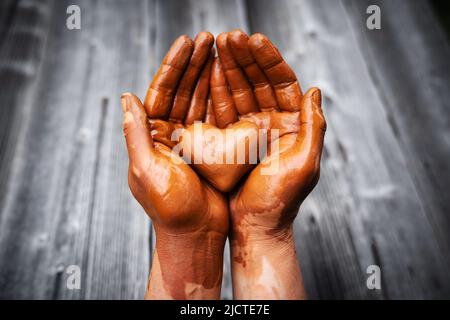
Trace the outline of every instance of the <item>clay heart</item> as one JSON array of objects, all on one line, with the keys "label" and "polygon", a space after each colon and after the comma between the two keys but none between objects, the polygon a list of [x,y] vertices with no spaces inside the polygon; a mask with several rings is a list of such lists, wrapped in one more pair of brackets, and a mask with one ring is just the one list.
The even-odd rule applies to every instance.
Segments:
[{"label": "clay heart", "polygon": [[150,120],[153,139],[172,148],[172,151],[182,156],[186,163],[190,164],[194,169],[220,191],[225,192],[231,191],[241,177],[255,166],[258,161],[258,139],[259,129],[257,125],[251,122],[245,121],[240,121],[224,129],[220,129],[214,126],[204,123],[198,123],[185,127],[160,120]]}]

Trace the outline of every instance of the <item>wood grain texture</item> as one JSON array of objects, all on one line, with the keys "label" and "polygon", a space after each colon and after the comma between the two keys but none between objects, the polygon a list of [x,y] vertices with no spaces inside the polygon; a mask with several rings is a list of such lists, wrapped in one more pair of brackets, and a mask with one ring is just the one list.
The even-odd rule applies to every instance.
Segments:
[{"label": "wood grain texture", "polygon": [[[10,59],[2,59],[3,70],[11,69],[22,76],[27,78],[22,87],[5,91],[2,97],[18,98],[8,105],[17,113],[21,112],[21,117],[11,125],[17,134],[10,143],[17,146],[14,154],[8,150],[6,154],[12,157],[6,195],[2,207],[0,261],[1,296],[7,298],[142,298],[145,290],[149,259],[149,229],[148,220],[132,197],[127,185],[127,157],[122,135],[121,122],[120,92],[127,90],[143,93],[149,78],[145,71],[153,59],[148,55],[149,3],[141,1],[130,7],[124,1],[78,1],[82,11],[82,28],[79,32],[66,30],[66,9],[72,1],[25,2],[19,2],[16,15],[20,17],[20,11],[32,12],[37,18],[21,21],[14,17],[8,35],[16,36],[15,28],[40,44],[28,49],[29,42],[5,41],[3,45],[14,46]],[[82,278],[81,290],[67,290],[65,268],[69,265],[80,265]],[[11,75],[2,72],[2,83],[11,82]],[[25,54],[31,56],[26,61],[14,60]],[[33,21],[40,26],[26,25]]]},{"label": "wood grain texture", "polygon": [[[2,101],[0,120],[0,298],[69,299],[141,299],[145,291],[152,246],[150,221],[129,192],[127,182],[127,156],[122,134],[120,94],[125,91],[135,92],[142,98],[150,80],[172,41],[182,33],[194,37],[199,30],[209,30],[215,35],[238,27],[250,33],[263,31],[273,40],[297,74],[304,90],[311,86],[322,87],[328,127],[319,185],[302,206],[296,222],[297,249],[309,298],[350,299],[450,298],[450,220],[449,216],[450,160],[450,77],[449,46],[427,1],[287,0],[178,1],[138,0],[133,2],[122,0],[72,1],[32,0],[0,1],[0,94]],[[80,5],[82,12],[82,30],[69,32],[66,27],[66,8],[71,4]],[[382,9],[382,31],[371,31],[366,28],[366,7],[377,3]],[[82,274],[82,290],[67,290],[65,268],[70,265],[80,265]],[[382,274],[382,290],[368,291],[366,268],[373,264],[380,265]],[[222,298],[232,299],[228,249],[226,249]]]},{"label": "wood grain texture", "polygon": [[[449,152],[447,126],[442,124],[434,128],[436,139],[423,137],[423,122],[434,123],[435,116],[441,116],[440,122],[448,122],[448,94],[442,89],[448,82],[442,51],[447,50],[445,43],[431,39],[428,43],[412,42],[418,39],[426,40],[430,31],[438,28],[430,14],[416,21],[417,16],[431,10],[423,0],[419,4],[406,1],[381,2],[383,29],[372,33],[365,27],[367,2],[324,1],[283,1],[275,3],[268,1],[248,1],[253,14],[250,18],[252,31],[264,32],[273,38],[297,73],[304,88],[316,85],[322,88],[324,95],[324,108],[328,123],[321,179],[318,187],[302,206],[297,224],[299,256],[306,280],[307,291],[312,298],[441,298],[450,296],[448,252],[444,238],[448,235],[445,210],[437,210],[438,200],[426,200],[427,194],[437,194],[424,183],[437,179],[417,167],[421,156],[416,147],[434,149],[431,153],[440,153],[433,169],[447,175]],[[412,104],[418,109],[424,107],[414,95],[430,95],[443,103],[432,111],[416,113],[414,119],[402,128],[405,136],[415,131],[420,133],[402,140],[393,126],[393,121],[404,122],[403,115]],[[381,265],[383,291],[368,291],[365,284],[367,265]],[[412,56],[416,57],[415,64],[426,70],[433,70],[438,85],[427,84],[419,71],[402,74],[402,61],[412,60]],[[364,43],[363,35],[378,38],[378,42]],[[393,84],[400,88],[401,97],[391,90]],[[391,24],[400,25],[399,19],[408,26],[393,28]],[[446,185],[449,180],[444,177],[438,184]],[[439,219],[441,229],[436,229],[435,219]],[[376,55],[369,56],[368,50],[377,50]],[[440,202],[448,204],[448,198],[441,197]],[[423,139],[434,140],[425,146]],[[417,50],[424,55],[417,60]]]}]

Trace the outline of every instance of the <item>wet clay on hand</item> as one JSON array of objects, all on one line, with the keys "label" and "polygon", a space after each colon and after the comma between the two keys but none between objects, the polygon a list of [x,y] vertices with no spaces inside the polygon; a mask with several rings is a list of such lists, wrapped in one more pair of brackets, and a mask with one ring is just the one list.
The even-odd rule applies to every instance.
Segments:
[{"label": "wet clay on hand", "polygon": [[[150,128],[153,140],[177,151],[200,175],[218,190],[225,193],[231,191],[241,178],[245,174],[254,167],[257,162],[258,126],[252,121],[242,121],[225,128],[216,128],[216,117],[209,94],[211,66],[215,52],[211,49],[212,43],[209,38],[200,34],[195,40],[192,56],[184,74],[179,74],[180,60],[187,61],[186,55],[190,52],[190,42],[183,38],[177,40],[164,59],[165,64],[171,63],[176,66],[172,69],[164,64],[160,69],[156,78],[149,87],[146,100],[146,107],[150,120]],[[168,84],[160,79],[162,74],[168,70],[172,70],[176,74],[170,76],[171,82],[180,79],[174,98],[170,98],[170,94],[174,94],[176,90],[168,90]],[[178,131],[175,139],[174,130]],[[251,152],[254,157],[250,158]]]},{"label": "wet clay on hand", "polygon": [[144,106],[136,95],[128,93],[123,95],[121,100],[124,113],[124,131],[129,157],[129,186],[134,196],[152,220],[156,235],[156,248],[146,297],[162,299],[215,299],[219,298],[222,275],[223,251],[228,231],[229,212],[226,197],[202,178],[164,143],[153,140],[149,118],[157,118],[164,119],[174,127],[184,127],[184,118],[188,122],[205,119],[207,114],[207,103],[209,91],[209,72],[213,56],[212,47],[215,38],[210,34],[202,31],[193,42],[186,36],[179,37],[171,47],[150,86]]},{"label": "wet clay on hand", "polygon": [[[220,34],[216,41],[220,61],[214,61],[211,72],[211,93],[218,126],[224,127],[244,121],[255,123],[260,128],[271,130],[278,129],[280,133],[277,143],[280,148],[275,152],[269,153],[241,184],[235,191],[231,200],[233,226],[238,225],[245,215],[247,221],[251,221],[264,227],[268,233],[288,227],[293,219],[292,215],[317,182],[320,165],[320,159],[326,125],[321,108],[321,91],[317,88],[313,88],[303,95],[295,74],[282,57],[278,50],[265,35],[255,34],[250,37],[240,30]],[[262,174],[261,170],[275,161],[279,161],[278,169],[269,175]]]},{"label": "wet clay on hand", "polygon": [[[258,127],[255,123],[248,121],[242,121],[232,124],[225,129],[220,129],[213,125],[206,123],[198,123],[184,127],[177,126],[165,121],[159,120],[150,120],[150,124],[153,139],[173,148],[171,149],[178,154],[188,163],[205,179],[220,192],[226,193],[232,190],[242,177],[255,166],[258,160]],[[176,141],[170,138],[174,135],[174,130],[178,130]]]},{"label": "wet clay on hand", "polygon": [[[278,149],[269,148],[268,154],[233,191],[230,200],[231,228],[231,245],[233,269],[233,284],[236,298],[279,298],[294,299],[304,297],[292,233],[292,225],[301,204],[317,183],[319,178],[320,161],[326,125],[321,106],[321,91],[317,88],[310,89],[303,95],[295,74],[282,57],[279,51],[265,35],[255,34],[250,37],[240,30],[220,34],[216,40],[220,62],[213,64],[211,79],[211,93],[216,115],[216,121],[219,127],[227,126],[238,121],[251,121],[261,128],[269,130],[277,129],[280,133],[278,139],[269,142],[272,146],[277,145]],[[214,89],[216,79],[224,73],[226,82],[221,78],[220,89]],[[272,168],[271,174],[266,173]]]}]

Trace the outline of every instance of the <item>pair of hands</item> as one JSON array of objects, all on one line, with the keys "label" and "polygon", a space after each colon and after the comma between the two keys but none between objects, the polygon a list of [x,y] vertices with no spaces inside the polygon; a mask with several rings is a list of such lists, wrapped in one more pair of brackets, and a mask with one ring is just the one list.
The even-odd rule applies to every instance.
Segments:
[{"label": "pair of hands", "polygon": [[[173,43],[149,88],[144,104],[134,95],[126,92],[121,99],[124,115],[124,129],[130,161],[129,168],[129,183],[131,191],[153,221],[156,234],[156,248],[146,298],[218,298],[220,294],[224,243],[230,233],[234,297],[239,298],[303,298],[304,294],[299,266],[296,257],[292,226],[300,205],[317,183],[319,176],[320,160],[326,124],[321,109],[321,94],[319,89],[313,87],[303,95],[294,73],[268,38],[260,33],[249,37],[239,30],[218,35],[216,41],[218,59],[213,49],[214,39],[210,33],[200,32],[194,41],[183,35]],[[243,129],[249,132],[260,129],[279,132],[279,138],[269,143],[278,145],[277,151],[270,152],[255,166],[250,164],[200,165],[185,163],[186,154],[180,155],[172,151],[173,146],[181,141],[196,141],[192,123],[200,120],[204,129],[228,130]],[[175,128],[182,132],[179,141],[171,141]],[[263,171],[275,167],[275,171],[268,175]]]}]

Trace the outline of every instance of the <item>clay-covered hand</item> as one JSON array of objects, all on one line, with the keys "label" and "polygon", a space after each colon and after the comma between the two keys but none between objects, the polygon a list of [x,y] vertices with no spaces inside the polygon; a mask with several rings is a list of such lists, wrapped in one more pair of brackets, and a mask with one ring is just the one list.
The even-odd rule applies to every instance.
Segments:
[{"label": "clay-covered hand", "polygon": [[[220,34],[217,39],[218,52],[220,60],[213,63],[211,79],[211,93],[217,122],[220,128],[239,121],[253,121],[261,128],[272,130],[280,129],[277,141],[271,141],[272,145],[268,148],[271,152],[250,174],[231,199],[234,226],[244,223],[249,229],[263,227],[267,234],[276,233],[290,226],[297,212],[299,206],[316,184],[319,176],[320,160],[326,126],[321,107],[321,91],[317,88],[313,88],[303,95],[294,72],[285,62],[277,49],[265,35],[255,34],[249,37],[239,29],[231,32]],[[273,149],[277,142],[280,150]],[[273,163],[273,170],[268,170]]]},{"label": "clay-covered hand", "polygon": [[[208,63],[214,39],[211,34],[203,32],[196,37],[194,42],[186,36],[181,36],[175,41],[165,57],[163,62],[148,91],[144,106],[135,95],[128,93],[124,94],[121,99],[124,115],[124,131],[129,157],[129,186],[134,196],[152,219],[156,234],[156,246],[146,298],[219,298],[222,273],[223,248],[228,232],[228,223],[229,217],[226,197],[212,187],[166,145],[153,140],[148,116],[169,119],[175,124],[187,114],[189,119],[205,119],[210,62]],[[202,68],[207,75],[199,78]]]},{"label": "clay-covered hand", "polygon": [[300,272],[295,256],[292,226],[300,205],[318,182],[320,163],[326,124],[321,107],[321,91],[314,87],[303,95],[294,72],[285,62],[277,49],[265,35],[255,33],[250,38],[241,31],[237,30],[229,33],[223,33],[216,39],[220,63],[213,63],[211,81],[211,93],[217,122],[220,126],[235,122],[237,118],[253,121],[261,128],[270,130],[279,129],[279,138],[270,141],[269,153],[253,170],[235,191],[230,200],[234,291],[237,298],[300,298],[305,296],[302,290]]}]

